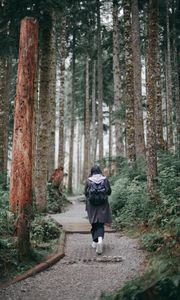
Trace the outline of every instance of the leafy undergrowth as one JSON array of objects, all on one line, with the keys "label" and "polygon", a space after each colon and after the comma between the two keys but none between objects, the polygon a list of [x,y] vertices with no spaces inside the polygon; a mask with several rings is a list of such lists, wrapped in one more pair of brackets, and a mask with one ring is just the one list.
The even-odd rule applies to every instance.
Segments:
[{"label": "leafy undergrowth", "polygon": [[113,184],[113,190],[110,202],[114,218],[114,227],[120,230],[132,233],[140,238],[142,248],[148,251],[149,255],[149,261],[144,275],[126,284],[123,289],[112,295],[103,294],[101,298],[103,300],[164,300],[177,300],[180,293],[180,274],[179,270],[180,262],[179,256],[180,250],[179,244],[180,238],[180,188],[179,184],[180,166],[180,161],[176,156],[166,153],[159,153],[158,158],[158,176],[156,179],[157,197],[155,201],[150,200],[147,193],[146,184],[146,176],[143,161],[138,162],[137,167],[131,170],[124,161],[121,167],[121,172],[114,178],[110,178]]},{"label": "leafy undergrowth", "polygon": [[22,273],[38,263],[44,260],[49,254],[57,251],[57,247],[59,242],[59,238],[61,233],[61,228],[53,221],[42,215],[35,214],[35,216],[31,224],[30,232],[31,246],[31,255],[29,259],[26,263],[21,263],[18,261],[17,244],[17,238],[15,234],[15,226],[16,220],[13,214],[9,212],[8,203],[8,190],[0,189],[0,208],[1,206],[0,215],[0,282],[4,282],[18,274]]},{"label": "leafy undergrowth", "polygon": [[70,203],[67,198],[65,193],[63,192],[59,192],[58,188],[54,187],[50,184],[48,184],[48,191],[47,208],[47,212],[50,213],[59,213],[63,212]]}]

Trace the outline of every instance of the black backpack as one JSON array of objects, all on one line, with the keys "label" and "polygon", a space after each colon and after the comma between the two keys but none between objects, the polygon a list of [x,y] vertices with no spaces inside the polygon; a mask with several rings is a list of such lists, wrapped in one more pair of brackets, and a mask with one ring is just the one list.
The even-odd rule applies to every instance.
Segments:
[{"label": "black backpack", "polygon": [[99,206],[105,204],[105,201],[106,203],[108,197],[107,196],[106,188],[104,180],[103,180],[98,183],[91,181],[90,180],[89,186],[90,184],[88,191],[88,199],[90,203],[94,206]]}]

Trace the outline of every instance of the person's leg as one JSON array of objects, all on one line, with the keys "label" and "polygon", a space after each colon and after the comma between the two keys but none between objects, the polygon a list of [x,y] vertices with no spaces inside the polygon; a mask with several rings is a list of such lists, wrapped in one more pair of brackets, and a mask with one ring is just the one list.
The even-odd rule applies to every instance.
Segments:
[{"label": "person's leg", "polygon": [[98,241],[96,249],[97,254],[101,254],[103,250],[103,246],[104,230],[104,223],[97,223],[97,228],[96,232],[98,239]]},{"label": "person's leg", "polygon": [[96,233],[97,227],[97,223],[94,223],[90,225],[92,226],[91,230],[92,238],[94,242],[98,242],[98,237]]}]

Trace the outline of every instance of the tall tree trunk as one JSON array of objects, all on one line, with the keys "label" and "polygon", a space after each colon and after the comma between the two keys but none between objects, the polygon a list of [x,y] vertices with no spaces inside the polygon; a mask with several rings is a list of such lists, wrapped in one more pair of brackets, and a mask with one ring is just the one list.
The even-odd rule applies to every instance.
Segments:
[{"label": "tall tree trunk", "polygon": [[51,29],[48,25],[47,28],[44,28],[42,34],[42,45],[40,63],[40,80],[39,103],[39,124],[37,146],[36,169],[36,183],[35,190],[36,204],[38,211],[42,212],[46,210],[47,192],[47,180],[48,164],[48,160],[49,134],[49,93],[50,59],[50,49],[51,33]]},{"label": "tall tree trunk", "polygon": [[5,173],[7,170],[7,149],[5,141],[6,141],[7,130],[6,115],[6,109],[8,105],[6,94],[7,76],[6,77],[7,71],[7,61],[5,57],[0,57],[0,173]]},{"label": "tall tree trunk", "polygon": [[69,154],[69,160],[68,177],[68,193],[71,194],[73,193],[73,163],[74,145],[74,123],[75,115],[74,117],[75,97],[75,33],[73,33],[73,37],[72,62],[72,89],[71,104],[71,108],[70,110],[71,114],[71,118],[70,135]]},{"label": "tall tree trunk", "polygon": [[134,85],[134,100],[135,128],[136,153],[137,156],[144,156],[145,154],[144,130],[143,118],[142,97],[142,90],[141,86],[142,82],[141,75],[141,59],[140,38],[140,32],[139,15],[138,0],[132,0],[131,8],[132,10],[132,36],[133,58],[133,71],[134,81],[133,79]]},{"label": "tall tree trunk", "polygon": [[29,219],[32,206],[32,129],[33,109],[34,87],[35,75],[37,58],[38,36],[38,24],[36,20],[32,18],[25,18],[21,21],[19,55],[18,74],[14,119],[14,129],[13,142],[12,163],[10,185],[10,206],[12,211],[19,214],[17,227],[18,241],[19,259],[22,261],[27,259],[30,251],[29,228]]},{"label": "tall tree trunk", "polygon": [[60,92],[59,111],[59,156],[58,161],[59,166],[63,167],[64,169],[64,147],[65,149],[64,140],[64,114],[65,90],[65,85],[64,87],[65,79],[65,60],[66,40],[66,20],[65,16],[62,16],[61,25],[61,31],[60,58],[61,58],[60,63]]},{"label": "tall tree trunk", "polygon": [[176,18],[175,10],[176,4],[177,6],[176,0],[173,0],[172,12],[173,14],[173,63],[174,77],[174,81],[175,99],[176,117],[176,137],[175,150],[178,156],[179,158],[180,156],[180,89],[178,71],[178,62],[177,43],[177,37],[176,26],[175,22]]},{"label": "tall tree trunk", "polygon": [[172,149],[173,145],[173,116],[172,95],[172,74],[171,55],[170,38],[170,34],[169,15],[169,0],[166,0],[166,18],[167,42],[167,85],[167,96],[168,112],[167,110],[168,116],[168,134],[167,139],[168,145],[168,149]]},{"label": "tall tree trunk", "polygon": [[[157,59],[156,66],[156,135],[157,149],[163,149],[165,148],[165,144],[163,136],[163,126],[162,107],[162,101],[161,82],[161,73],[160,54],[160,49],[158,41],[157,44],[157,54],[156,61]],[[158,35],[159,37],[159,34]],[[159,41],[159,38],[158,39]]]},{"label": "tall tree trunk", "polygon": [[85,141],[84,146],[84,175],[84,179],[87,179],[89,173],[90,165],[90,142],[89,144],[90,138],[90,126],[89,107],[89,57],[88,54],[86,58],[85,73],[86,80],[85,83],[85,97],[84,116],[84,137]]},{"label": "tall tree trunk", "polygon": [[55,136],[56,116],[56,18],[54,10],[51,14],[52,20],[51,32],[50,49],[50,66],[49,73],[50,71],[49,82],[49,98],[50,114],[49,118],[50,126],[49,143],[48,158],[48,179],[51,176],[55,167]]},{"label": "tall tree trunk", "polygon": [[157,0],[149,0],[149,5],[148,28],[148,54],[147,82],[148,95],[147,98],[147,154],[146,152],[147,158],[147,178],[148,190],[151,198],[153,199],[155,190],[154,183],[154,179],[157,174],[157,165],[156,142],[156,67],[157,59],[156,61],[157,37],[157,30],[158,30],[157,26],[158,22],[157,13],[157,9],[158,5]]},{"label": "tall tree trunk", "polygon": [[102,62],[102,57],[101,38],[101,33],[100,14],[100,2],[101,1],[97,0],[97,51],[98,55],[97,60],[98,73],[97,77],[98,85],[98,129],[99,149],[99,160],[100,166],[103,170],[103,164],[104,166],[103,159],[104,148],[103,137],[103,81]]},{"label": "tall tree trunk", "polygon": [[120,110],[122,101],[121,96],[121,92],[120,71],[120,59],[119,54],[120,56],[119,37],[119,30],[118,9],[118,0],[113,0],[113,70],[114,90],[114,102],[116,118],[115,119],[115,134],[116,152],[116,156],[124,155],[123,137],[122,138],[123,133],[121,121],[118,113]]},{"label": "tall tree trunk", "polygon": [[109,171],[111,175],[112,156],[112,104],[110,104],[109,107]]},{"label": "tall tree trunk", "polygon": [[96,61],[95,59],[93,65],[93,69],[92,90],[92,153],[91,160],[94,165],[96,158]]},{"label": "tall tree trunk", "polygon": [[131,20],[130,15],[131,9],[130,2],[127,0],[123,0],[124,19],[125,23],[124,27],[125,43],[125,52],[126,74],[126,90],[125,94],[126,100],[126,135],[127,153],[128,161],[131,163],[135,162],[136,158],[135,139],[134,115],[134,99],[133,78],[133,72],[132,51],[132,43],[131,24]]}]

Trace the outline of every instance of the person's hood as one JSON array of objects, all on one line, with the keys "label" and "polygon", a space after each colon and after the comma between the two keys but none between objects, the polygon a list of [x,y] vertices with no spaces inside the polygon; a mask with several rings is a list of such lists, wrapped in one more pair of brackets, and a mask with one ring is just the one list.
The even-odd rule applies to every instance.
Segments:
[{"label": "person's hood", "polygon": [[95,174],[87,179],[89,179],[89,180],[94,182],[98,184],[99,183],[105,179],[107,177],[105,177],[100,174]]}]

